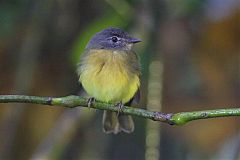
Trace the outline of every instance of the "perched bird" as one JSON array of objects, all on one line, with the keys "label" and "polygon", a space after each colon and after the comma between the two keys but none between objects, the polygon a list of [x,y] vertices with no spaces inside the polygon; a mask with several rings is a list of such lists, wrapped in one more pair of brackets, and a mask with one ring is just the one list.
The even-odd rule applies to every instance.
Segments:
[{"label": "perched bird", "polygon": [[[90,102],[94,99],[104,102],[117,104],[115,105],[121,108],[125,105],[131,105],[135,99],[139,96],[140,79],[139,77],[141,72],[139,60],[137,55],[132,49],[133,44],[141,41],[140,39],[134,38],[129,35],[129,34],[118,28],[107,28],[95,34],[91,39],[87,45],[84,52],[81,57],[78,65],[77,70],[79,76],[79,80],[85,90],[91,98],[89,98]],[[133,132],[134,128],[134,123],[131,116],[127,115],[119,114],[109,111],[104,111],[103,118],[103,131],[107,133],[113,133],[115,134],[122,131],[129,133]]]}]

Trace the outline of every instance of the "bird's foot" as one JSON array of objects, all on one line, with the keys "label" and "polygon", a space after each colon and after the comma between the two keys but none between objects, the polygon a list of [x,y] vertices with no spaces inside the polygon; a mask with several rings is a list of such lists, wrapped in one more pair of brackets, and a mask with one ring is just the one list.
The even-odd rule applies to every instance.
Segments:
[{"label": "bird's foot", "polygon": [[87,99],[87,104],[89,109],[91,107],[94,102],[95,104],[96,99],[93,97],[91,97]]},{"label": "bird's foot", "polygon": [[118,109],[117,115],[118,117],[121,111],[122,113],[122,111],[124,107],[124,105],[121,101],[117,103],[116,102],[115,107],[119,108]]}]

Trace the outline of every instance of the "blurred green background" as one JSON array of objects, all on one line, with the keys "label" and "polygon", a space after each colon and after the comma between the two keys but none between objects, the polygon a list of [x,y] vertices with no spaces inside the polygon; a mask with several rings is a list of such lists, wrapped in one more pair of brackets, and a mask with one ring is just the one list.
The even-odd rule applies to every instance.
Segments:
[{"label": "blurred green background", "polygon": [[[71,94],[78,94],[81,90],[76,72],[76,65],[83,50],[88,41],[93,34],[103,29],[111,26],[123,28],[135,37],[140,38],[144,41],[136,45],[134,49],[140,56],[142,65],[141,107],[156,111],[171,112],[189,111],[240,106],[240,4],[238,0],[148,0],[98,0],[94,1],[84,0],[0,0],[0,94],[22,94],[44,96],[63,96]],[[50,160],[76,160],[115,160],[200,159],[240,159],[240,139],[239,126],[240,118],[222,118],[207,120],[195,121],[183,126],[171,126],[135,117],[136,128],[134,133],[130,134],[107,135],[102,132],[101,121],[102,111],[80,108],[69,109],[49,106],[18,104],[0,104],[0,159],[7,160],[23,160],[27,159]]]}]

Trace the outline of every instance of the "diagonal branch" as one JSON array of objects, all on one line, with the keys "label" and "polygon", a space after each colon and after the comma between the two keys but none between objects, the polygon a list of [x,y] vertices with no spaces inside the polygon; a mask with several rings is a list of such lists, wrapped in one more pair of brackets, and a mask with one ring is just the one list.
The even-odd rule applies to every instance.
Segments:
[{"label": "diagonal branch", "polygon": [[[144,118],[162,122],[172,125],[181,125],[185,124],[190,121],[201,119],[215,118],[219,117],[240,116],[240,108],[219,109],[211,110],[195,111],[189,112],[169,113],[165,113],[145,110],[143,109],[135,108],[126,106],[122,109],[122,113],[129,115],[136,116]],[[72,95],[63,97],[41,97],[37,96],[15,95],[0,95],[0,103],[23,103],[40,104],[45,105],[58,106],[70,108],[79,107],[88,107],[88,105],[87,98]],[[118,112],[118,108],[114,106],[116,105],[95,101],[90,108],[113,111],[114,112]]]}]

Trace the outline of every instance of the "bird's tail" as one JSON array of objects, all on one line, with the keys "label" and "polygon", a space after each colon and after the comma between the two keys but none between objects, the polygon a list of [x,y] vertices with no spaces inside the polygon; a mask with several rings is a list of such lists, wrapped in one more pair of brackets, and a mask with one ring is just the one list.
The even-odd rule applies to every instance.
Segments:
[{"label": "bird's tail", "polygon": [[103,116],[103,131],[106,133],[112,133],[116,134],[122,131],[128,133],[130,133],[134,131],[134,123],[132,117],[128,115],[123,115],[121,114],[117,115],[117,113],[109,111],[104,111]]}]

